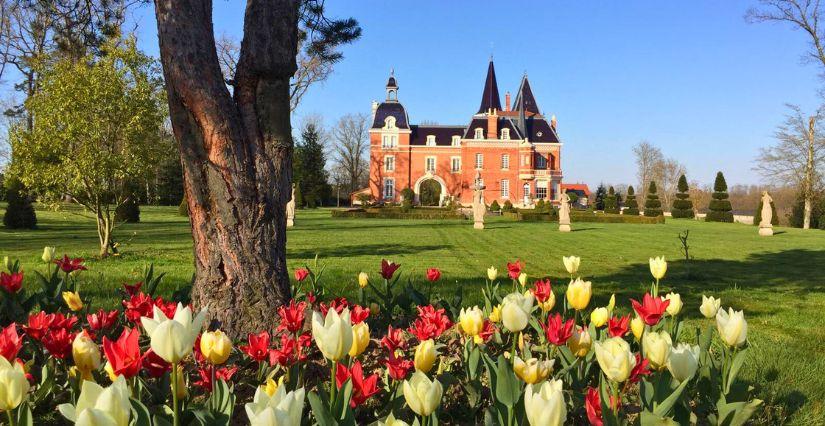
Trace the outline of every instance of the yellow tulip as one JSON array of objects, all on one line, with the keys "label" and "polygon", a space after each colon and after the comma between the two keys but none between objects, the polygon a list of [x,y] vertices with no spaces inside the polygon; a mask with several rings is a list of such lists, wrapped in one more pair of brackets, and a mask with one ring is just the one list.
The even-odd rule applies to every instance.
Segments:
[{"label": "yellow tulip", "polygon": [[58,411],[68,420],[77,425],[114,425],[122,426],[129,425],[131,414],[130,392],[125,378],[120,376],[111,385],[105,388],[91,381],[84,381],[81,387],[80,395],[77,399],[76,405],[66,403],[58,406]]},{"label": "yellow tulip", "polygon": [[734,311],[732,307],[727,310],[720,309],[716,315],[717,329],[721,338],[726,345],[730,347],[740,347],[747,341],[747,323],[744,317],[743,311]]},{"label": "yellow tulip", "polygon": [[352,326],[350,322],[350,314],[348,309],[345,307],[340,316],[335,309],[329,309],[323,318],[319,312],[313,312],[312,325],[312,334],[316,344],[324,356],[326,358],[334,362],[338,361],[348,354],[353,344],[353,337]]},{"label": "yellow tulip", "polygon": [[580,258],[576,256],[563,256],[563,262],[565,267],[567,271],[571,276],[575,274],[578,270],[580,265]]},{"label": "yellow tulip", "polygon": [[667,294],[664,298],[670,301],[669,305],[666,309],[666,311],[670,316],[674,316],[678,315],[682,308],[683,304],[680,295],[672,292]]},{"label": "yellow tulip", "polygon": [[415,351],[414,358],[414,365],[417,371],[420,371],[426,373],[431,370],[435,362],[437,355],[434,342],[432,339],[428,339],[419,343],[419,344]]},{"label": "yellow tulip", "polygon": [[44,263],[50,263],[54,260],[55,252],[56,248],[54,247],[53,247],[48,246],[44,247],[43,253],[41,257]]},{"label": "yellow tulip", "polygon": [[519,274],[518,280],[519,284],[523,287],[526,285],[528,277],[526,273],[523,272]]},{"label": "yellow tulip", "polygon": [[491,322],[496,323],[498,323],[501,319],[501,305],[496,305],[492,310],[488,318]]},{"label": "yellow tulip", "polygon": [[110,363],[106,362],[104,366],[104,370],[109,378],[113,383],[116,379],[117,381],[118,376],[114,371],[113,367]]},{"label": "yellow tulip", "polygon": [[531,358],[525,361],[518,356],[515,356],[514,360],[513,369],[516,375],[524,382],[530,384],[534,384],[542,381],[549,377],[555,360],[544,361],[540,361],[536,358]]},{"label": "yellow tulip", "polygon": [[141,323],[150,339],[150,346],[157,355],[169,363],[176,364],[192,352],[195,341],[199,334],[206,317],[206,310],[201,310],[193,319],[191,310],[189,306],[185,307],[179,302],[174,315],[170,320],[156,305],[153,309],[153,318],[141,317]]},{"label": "yellow tulip", "polygon": [[281,376],[277,382],[271,377],[268,377],[265,383],[259,387],[271,398],[277,391],[279,387],[283,385],[284,380],[284,376]]},{"label": "yellow tulip", "polygon": [[637,315],[632,319],[630,324],[631,330],[633,334],[637,341],[640,341],[644,332],[645,324],[643,320]]},{"label": "yellow tulip", "polygon": [[589,353],[592,343],[591,337],[588,329],[574,326],[571,337],[567,340],[567,345],[571,351],[576,357],[583,358]]},{"label": "yellow tulip", "polygon": [[651,369],[660,371],[666,368],[672,345],[672,340],[668,333],[663,332],[651,332],[645,333],[642,339],[642,346],[644,350],[644,356],[649,362]]},{"label": "yellow tulip", "polygon": [[393,413],[390,413],[387,418],[383,421],[379,421],[377,422],[377,426],[410,426],[410,425],[402,420],[398,419],[395,418]]},{"label": "yellow tulip", "polygon": [[403,386],[403,394],[407,403],[411,410],[420,416],[427,417],[431,415],[439,405],[442,397],[443,391],[442,385],[437,379],[431,380],[422,371],[416,371],[409,380],[404,381]]},{"label": "yellow tulip", "polygon": [[607,322],[609,318],[609,312],[607,308],[603,307],[600,307],[593,310],[590,315],[591,323],[597,328],[604,326]]},{"label": "yellow tulip", "polygon": [[61,294],[66,304],[69,309],[76,312],[82,310],[84,306],[83,301],[82,301],[78,292],[65,291]]},{"label": "yellow tulip", "polygon": [[528,385],[525,390],[524,401],[525,414],[531,426],[559,426],[565,424],[567,412],[562,389],[563,384],[561,380],[550,380],[539,385]]},{"label": "yellow tulip", "polygon": [[367,273],[365,272],[360,272],[358,276],[358,283],[360,288],[364,288],[368,285],[369,281],[369,277]]},{"label": "yellow tulip", "polygon": [[569,305],[576,310],[584,310],[588,305],[592,295],[591,281],[582,281],[579,277],[569,284],[566,295]]},{"label": "yellow tulip", "polygon": [[98,346],[84,330],[75,337],[72,344],[72,354],[75,365],[80,372],[81,376],[84,380],[91,380],[91,371],[99,369],[101,362],[101,354]]},{"label": "yellow tulip", "polygon": [[700,307],[700,311],[702,315],[709,319],[715,318],[721,306],[721,299],[717,299],[713,297],[707,297],[703,295],[702,298],[702,303]]},{"label": "yellow tulip", "polygon": [[649,260],[650,271],[653,276],[656,280],[660,280],[665,276],[667,269],[667,263],[663,255],[659,257],[651,258]]},{"label": "yellow tulip", "polygon": [[496,279],[498,271],[498,269],[492,266],[487,269],[487,274],[488,280],[492,281]]},{"label": "yellow tulip", "polygon": [[612,314],[613,311],[615,307],[615,294],[616,293],[612,294],[607,307],[607,310]]},{"label": "yellow tulip", "polygon": [[686,343],[680,343],[671,349],[671,353],[667,363],[667,367],[673,377],[677,382],[681,382],[692,376],[698,368],[698,362],[700,354],[700,347],[697,345],[692,346]]},{"label": "yellow tulip", "polygon": [[620,337],[613,337],[601,342],[595,342],[595,352],[598,363],[602,371],[609,380],[616,382],[623,382],[628,379],[632,371],[636,364],[636,359],[631,351],[628,343]]},{"label": "yellow tulip", "polygon": [[200,344],[200,348],[203,355],[212,365],[220,365],[226,362],[230,355],[233,347],[231,340],[220,329],[213,332],[206,331],[201,335]]},{"label": "yellow tulip", "polygon": [[469,336],[477,336],[482,331],[484,323],[482,311],[476,305],[473,308],[461,309],[459,317],[459,323],[460,327],[464,333]]},{"label": "yellow tulip", "polygon": [[555,294],[551,291],[549,294],[548,298],[543,302],[537,302],[538,305],[543,312],[548,312],[552,310],[555,305],[556,301]]},{"label": "yellow tulip", "polygon": [[301,425],[304,408],[305,396],[305,388],[299,388],[294,391],[287,392],[285,386],[279,386],[273,395],[268,395],[266,391],[260,387],[256,391],[252,402],[245,404],[245,409],[250,425],[272,425],[276,426],[287,425]]},{"label": "yellow tulip", "polygon": [[515,333],[523,330],[528,324],[534,302],[534,298],[531,292],[526,292],[526,295],[516,292],[505,296],[502,305],[501,312],[502,324],[511,332]]},{"label": "yellow tulip", "polygon": [[352,326],[353,342],[348,354],[353,358],[358,356],[364,352],[369,344],[370,340],[370,332],[368,324],[365,321]]},{"label": "yellow tulip", "polygon": [[29,385],[24,368],[20,363],[7,361],[5,357],[0,356],[0,411],[11,411],[18,407],[25,399],[29,389]]}]

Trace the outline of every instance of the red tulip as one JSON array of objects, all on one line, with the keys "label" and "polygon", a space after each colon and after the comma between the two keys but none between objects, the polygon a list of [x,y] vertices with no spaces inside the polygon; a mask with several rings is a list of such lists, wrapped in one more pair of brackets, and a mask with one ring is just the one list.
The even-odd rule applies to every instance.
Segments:
[{"label": "red tulip", "polygon": [[301,282],[305,280],[308,276],[309,275],[309,271],[307,269],[303,268],[299,268],[294,271],[294,276],[297,281]]},{"label": "red tulip", "polygon": [[270,365],[279,365],[288,367],[298,362],[302,362],[306,360],[307,356],[305,349],[308,348],[311,342],[311,334],[308,332],[301,335],[296,339],[286,334],[282,334],[280,340],[281,345],[280,348],[271,349],[269,353],[269,358]]},{"label": "red tulip", "polygon": [[518,280],[518,278],[522,271],[524,265],[520,260],[516,260],[518,261],[512,263],[508,262],[507,264],[508,274],[509,277],[514,280]]},{"label": "red tulip", "polygon": [[394,274],[401,265],[393,262],[389,262],[382,258],[381,265],[381,269],[380,274],[384,279],[388,280],[392,278]]},{"label": "red tulip", "polygon": [[[200,368],[198,371],[200,379],[194,382],[194,384],[202,388],[208,392],[212,392],[213,386],[211,372],[211,367],[209,368]],[[215,379],[229,382],[238,369],[238,367],[223,367],[215,369]]]},{"label": "red tulip", "polygon": [[350,312],[350,319],[352,324],[357,324],[362,322],[368,318],[370,313],[370,308],[364,308],[359,305],[355,305]]},{"label": "red tulip", "polygon": [[623,317],[611,317],[608,322],[608,331],[611,337],[624,337],[629,329],[630,315]]},{"label": "red tulip", "polygon": [[631,298],[631,302],[634,309],[646,324],[652,326],[657,324],[666,310],[671,300],[653,297],[648,293],[646,293],[641,304],[637,301]]},{"label": "red tulip", "polygon": [[154,302],[154,305],[158,307],[164,314],[168,318],[173,318],[177,309],[177,303],[172,301],[166,302],[161,297],[157,297]]},{"label": "red tulip", "polygon": [[72,344],[76,333],[69,332],[66,328],[60,328],[58,329],[50,329],[43,337],[42,342],[44,346],[52,356],[61,359],[65,359],[71,357],[72,349]]},{"label": "red tulip", "polygon": [[8,274],[4,272],[0,272],[0,285],[4,290],[10,294],[16,293],[20,290],[22,286],[23,276],[22,272]]},{"label": "red tulip", "polygon": [[441,271],[437,268],[428,268],[426,272],[426,276],[427,280],[431,282],[435,282],[439,280],[441,276]]},{"label": "red tulip", "polygon": [[394,380],[405,380],[409,372],[413,368],[414,364],[413,361],[400,357],[396,357],[394,353],[392,351],[385,362],[389,376]]},{"label": "red tulip", "polygon": [[296,333],[303,328],[305,319],[306,303],[302,301],[295,304],[295,300],[290,300],[289,305],[283,305],[278,308],[278,314],[281,319],[281,321],[277,328],[277,331],[287,330],[292,333]]},{"label": "red tulip", "polygon": [[343,297],[339,297],[334,299],[327,305],[322,302],[319,307],[321,312],[324,317],[326,316],[327,312],[330,308],[335,310],[340,315],[343,309],[349,307],[349,302]]},{"label": "red tulip", "polygon": [[585,402],[587,417],[592,426],[603,426],[602,414],[602,410],[599,392],[598,390],[592,387],[587,387]]},{"label": "red tulip", "polygon": [[49,324],[50,329],[63,329],[70,330],[78,322],[78,318],[74,316],[69,316],[67,317],[60,313],[59,312],[51,315],[50,326]]},{"label": "red tulip", "polygon": [[628,380],[631,383],[635,383],[639,382],[642,376],[650,375],[651,371],[648,367],[650,362],[646,359],[643,359],[641,353],[635,353],[636,361],[636,365],[632,370]]},{"label": "red tulip", "polygon": [[262,362],[268,358],[269,354],[270,335],[267,331],[263,331],[258,334],[248,334],[248,345],[239,346],[239,349],[258,362]]},{"label": "red tulip", "polygon": [[125,284],[124,282],[123,286],[127,295],[131,297],[132,297],[139,293],[141,288],[143,284],[143,282],[138,282],[133,285]]},{"label": "red tulip", "polygon": [[8,361],[11,362],[16,358],[18,353],[22,347],[22,338],[17,331],[17,323],[12,323],[0,331],[0,355]]},{"label": "red tulip", "polygon": [[399,328],[393,330],[392,326],[388,326],[388,330],[386,335],[382,338],[381,343],[391,354],[394,353],[396,349],[403,349],[407,347],[406,342],[404,337],[403,330]]},{"label": "red tulip", "polygon": [[370,397],[379,391],[377,386],[378,374],[372,374],[364,379],[362,367],[360,361],[355,361],[350,369],[339,363],[336,372],[336,383],[339,390],[347,380],[350,379],[353,387],[350,405],[353,408],[365,402]]},{"label": "red tulip", "polygon": [[306,294],[306,298],[310,305],[314,305],[316,301],[316,297],[314,293],[314,292],[311,291]]},{"label": "red tulip", "polygon": [[552,291],[551,283],[549,279],[543,280],[538,280],[534,282],[534,288],[531,290],[535,298],[539,303],[543,303],[549,298]]},{"label": "red tulip", "polygon": [[482,329],[479,333],[478,336],[485,342],[495,333],[496,329],[492,322],[485,318]]},{"label": "red tulip", "polygon": [[545,335],[548,341],[556,346],[560,346],[565,344],[567,340],[571,337],[573,328],[575,323],[573,319],[563,321],[561,315],[557,313],[557,314],[548,316],[546,324],[542,323],[542,327],[545,331]]},{"label": "red tulip", "polygon": [[36,314],[30,314],[28,320],[28,324],[22,328],[28,336],[35,340],[40,341],[48,330],[49,330],[54,316],[53,314],[47,314],[42,311]]},{"label": "red tulip", "polygon": [[133,323],[139,323],[141,317],[153,318],[153,308],[155,304],[154,300],[150,296],[140,292],[137,293],[131,296],[129,300],[123,300],[122,303],[125,309],[124,314],[127,319],[128,320]]},{"label": "red tulip", "polygon": [[70,273],[79,270],[86,270],[87,268],[83,265],[84,259],[82,258],[74,258],[70,259],[67,255],[64,254],[63,258],[54,260],[54,261],[62,271],[66,273]]},{"label": "red tulip", "polygon": [[87,314],[87,321],[91,330],[98,331],[106,330],[112,327],[116,323],[119,313],[118,309],[107,312],[100,308],[96,314]]},{"label": "red tulip", "polygon": [[451,327],[452,323],[446,315],[444,308],[436,309],[430,305],[416,307],[419,313],[418,318],[414,321],[412,326],[409,328],[409,332],[417,337],[421,341],[438,337],[445,331]]},{"label": "red tulip", "polygon": [[171,364],[165,361],[150,348],[145,353],[142,358],[142,366],[148,373],[150,377],[157,378],[162,377],[167,371],[171,371]]},{"label": "red tulip", "polygon": [[124,328],[119,338],[114,342],[103,336],[103,345],[104,353],[112,369],[116,375],[121,375],[127,378],[131,378],[137,375],[142,365],[142,358],[138,341],[140,333],[137,329]]}]

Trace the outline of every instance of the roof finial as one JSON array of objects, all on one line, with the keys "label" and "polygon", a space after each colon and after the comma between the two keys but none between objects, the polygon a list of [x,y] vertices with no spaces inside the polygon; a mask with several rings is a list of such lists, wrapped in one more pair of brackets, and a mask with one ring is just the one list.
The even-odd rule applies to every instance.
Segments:
[{"label": "roof finial", "polygon": [[490,43],[490,54],[489,59],[491,63],[493,61],[494,43],[492,40]]},{"label": "roof finial", "polygon": [[391,76],[394,76],[394,67],[391,67]]}]

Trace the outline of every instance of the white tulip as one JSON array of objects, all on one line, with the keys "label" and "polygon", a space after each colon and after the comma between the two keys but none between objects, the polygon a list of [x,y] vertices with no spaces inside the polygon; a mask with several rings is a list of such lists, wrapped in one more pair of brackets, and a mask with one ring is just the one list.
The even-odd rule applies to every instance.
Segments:
[{"label": "white tulip", "polygon": [[574,256],[563,256],[563,262],[565,267],[567,271],[570,275],[574,275],[578,271],[580,264],[580,257]]},{"label": "white tulip", "polygon": [[716,316],[717,329],[723,341],[730,347],[740,347],[747,341],[747,323],[744,317],[743,311],[735,311],[731,307],[727,312],[723,309],[719,310]]},{"label": "white tulip", "polygon": [[194,343],[199,335],[207,313],[206,309],[201,310],[193,319],[191,310],[189,306],[184,307],[180,302],[176,309],[174,317],[170,319],[155,305],[152,318],[142,317],[141,322],[147,334],[150,338],[150,346],[156,354],[169,363],[176,364],[192,352]]},{"label": "white tulip", "polygon": [[597,341],[594,344],[597,361],[602,371],[609,380],[616,382],[623,382],[628,379],[632,371],[636,364],[636,359],[631,351],[628,343],[620,337],[613,337],[602,342]]},{"label": "white tulip", "polygon": [[335,309],[330,308],[325,317],[321,316],[320,312],[313,312],[312,325],[312,334],[316,344],[324,357],[334,362],[338,361],[348,354],[353,344],[353,337],[352,326],[350,320],[350,311],[345,307],[339,316]]},{"label": "white tulip", "polygon": [[686,343],[681,343],[671,349],[671,353],[667,363],[667,367],[673,377],[676,381],[681,382],[692,376],[696,371],[698,367],[698,362],[700,354],[700,349],[698,345],[692,346]]},{"label": "white tulip", "polygon": [[8,362],[5,357],[0,356],[0,411],[7,411],[15,409],[24,401],[29,390],[29,383],[22,365],[16,362]]},{"label": "white tulip", "polygon": [[562,380],[547,380],[540,385],[527,385],[524,400],[525,414],[531,426],[554,426],[561,425],[565,422],[567,413],[562,388]]},{"label": "white tulip", "polygon": [[667,263],[663,255],[659,257],[651,258],[649,260],[650,271],[654,278],[658,280],[662,279],[665,275],[667,270]]},{"label": "white tulip", "polygon": [[91,381],[83,381],[80,394],[76,405],[62,404],[58,407],[59,412],[67,419],[77,425],[92,426],[102,425],[123,426],[129,426],[131,413],[130,392],[124,376],[119,376],[113,384],[105,388]]},{"label": "white tulip", "polygon": [[300,388],[290,392],[286,392],[286,386],[278,386],[277,391],[270,397],[265,390],[258,386],[252,402],[245,404],[245,408],[247,416],[252,426],[288,426],[301,424],[305,399],[305,388]]},{"label": "white tulip", "polygon": [[407,403],[411,410],[422,417],[426,417],[432,414],[439,405],[442,397],[443,391],[441,383],[436,379],[431,381],[426,374],[420,371],[416,371],[409,380],[403,382],[403,394]]},{"label": "white tulip", "polygon": [[666,311],[670,316],[674,316],[678,315],[681,310],[683,306],[683,301],[682,303],[681,296],[677,293],[672,292],[667,294],[664,298],[670,301],[669,305],[666,309]]},{"label": "white tulip", "polygon": [[505,328],[514,333],[523,330],[528,324],[533,305],[534,299],[532,293],[523,294],[516,292],[505,296],[502,305],[501,312],[502,322]]},{"label": "white tulip", "polygon": [[714,318],[719,310],[721,306],[721,299],[717,299],[713,297],[707,297],[703,295],[702,298],[702,303],[700,307],[700,311],[702,315],[709,319]]}]

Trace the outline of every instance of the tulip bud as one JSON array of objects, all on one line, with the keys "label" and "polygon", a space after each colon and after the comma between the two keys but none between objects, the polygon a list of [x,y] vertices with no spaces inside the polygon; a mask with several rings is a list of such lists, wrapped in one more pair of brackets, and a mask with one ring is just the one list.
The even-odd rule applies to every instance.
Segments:
[{"label": "tulip bud", "polygon": [[56,248],[47,246],[45,247],[44,248],[43,253],[41,257],[44,263],[51,263],[54,259],[55,252]]},{"label": "tulip bud", "polygon": [[578,278],[570,283],[567,289],[566,295],[569,305],[576,310],[583,310],[588,306],[592,293],[591,282],[587,281],[583,281],[579,278]]},{"label": "tulip bud", "polygon": [[374,302],[370,303],[370,312],[375,315],[378,315],[381,311],[380,305],[377,303]]},{"label": "tulip bud", "polygon": [[232,350],[232,343],[226,334],[219,330],[212,332],[206,331],[201,335],[200,344],[200,348],[203,355],[207,360],[214,365],[220,365],[226,362],[230,355]]},{"label": "tulip bud", "polygon": [[660,332],[649,332],[644,334],[642,341],[642,346],[644,350],[644,356],[649,362],[651,369],[659,371],[663,370],[666,366],[671,351],[672,341],[670,337],[665,331]]},{"label": "tulip bud", "polygon": [[649,264],[651,273],[656,280],[660,280],[665,276],[667,269],[667,263],[665,260],[664,256],[659,256],[661,257],[649,258]]},{"label": "tulip bud", "polygon": [[709,319],[716,317],[721,305],[721,299],[717,299],[713,297],[707,297],[703,295],[702,298],[702,303],[700,307],[700,311],[702,315]]},{"label": "tulip bud", "polygon": [[370,332],[368,324],[363,321],[352,326],[353,342],[348,354],[353,358],[358,356],[365,351],[370,341]]},{"label": "tulip bud", "polygon": [[261,389],[271,398],[277,391],[279,387],[283,385],[284,380],[284,376],[281,376],[277,382],[271,377],[268,377],[265,384],[261,385]]},{"label": "tulip bud", "polygon": [[615,294],[616,293],[612,294],[608,304],[607,309],[610,314],[612,314],[613,310],[615,307]]},{"label": "tulip bud", "polygon": [[83,301],[82,301],[78,292],[65,291],[61,294],[66,304],[69,309],[76,312],[82,310],[84,306]]},{"label": "tulip bud", "polygon": [[459,317],[459,325],[464,333],[469,336],[477,336],[482,331],[484,323],[482,311],[475,305],[472,309],[461,309]]},{"label": "tulip bud", "polygon": [[[177,370],[177,395],[176,395],[178,399],[184,399],[188,396],[188,392],[185,377],[186,376],[185,371],[182,365],[178,365]],[[173,392],[175,388],[172,386]]]},{"label": "tulip bud", "polygon": [[498,271],[498,269],[492,266],[487,269],[487,274],[488,280],[492,281],[496,279]]},{"label": "tulip bud", "polygon": [[526,383],[531,384],[539,383],[547,378],[550,374],[555,360],[544,361],[540,361],[536,358],[531,358],[526,361],[522,360],[519,356],[515,356],[513,366],[514,371],[517,376]]},{"label": "tulip bud", "polygon": [[593,310],[590,315],[591,323],[597,328],[604,326],[607,322],[609,318],[609,313],[608,309],[604,307],[600,307]]},{"label": "tulip bud", "polygon": [[595,352],[598,363],[602,371],[609,380],[616,382],[623,382],[629,378],[632,371],[636,364],[636,359],[631,351],[628,343],[620,337],[613,337],[601,342],[595,342]]},{"label": "tulip bud", "polygon": [[666,309],[666,311],[670,316],[674,316],[678,315],[682,308],[683,304],[680,295],[672,292],[667,294],[663,299],[671,301]]},{"label": "tulip bud", "polygon": [[717,329],[721,338],[726,345],[733,348],[743,346],[747,339],[747,323],[744,317],[743,311],[734,311],[732,307],[727,310],[720,309],[716,315]]},{"label": "tulip bud", "polygon": [[369,281],[369,277],[367,273],[365,272],[360,272],[358,276],[358,283],[360,288],[364,288],[368,285]]},{"label": "tulip bud", "polygon": [[89,336],[85,330],[75,337],[72,344],[72,354],[75,365],[84,379],[91,379],[91,371],[96,370],[100,367],[101,361],[101,354],[98,346]]},{"label": "tulip bud", "polygon": [[419,344],[415,351],[414,358],[414,365],[417,371],[425,373],[429,372],[432,368],[435,362],[437,355],[434,342],[432,339],[428,339],[419,343]]},{"label": "tulip bud", "polygon": [[527,292],[526,296],[520,293],[512,293],[506,296],[503,301],[501,311],[502,324],[511,332],[515,333],[523,330],[528,324],[534,300],[532,293]]},{"label": "tulip bud", "polygon": [[409,380],[404,381],[403,386],[403,394],[407,403],[411,410],[420,416],[427,417],[433,413],[440,403],[443,392],[442,384],[436,379],[431,381],[422,371],[416,371]]},{"label": "tulip bud", "polygon": [[555,426],[565,424],[567,413],[562,386],[562,380],[549,380],[539,385],[528,385],[525,390],[524,401],[525,414],[531,426],[548,425]]},{"label": "tulip bud", "polygon": [[588,328],[574,327],[571,336],[567,341],[567,345],[571,351],[576,357],[583,358],[589,353],[592,342]]},{"label": "tulip bud", "polygon": [[496,306],[492,308],[492,312],[490,314],[488,318],[490,321],[494,323],[498,323],[501,319],[501,305],[496,305]]},{"label": "tulip bud", "polygon": [[563,262],[565,267],[567,271],[571,276],[575,274],[578,270],[580,265],[580,258],[576,256],[563,256]]},{"label": "tulip bud", "polygon": [[6,270],[11,271],[13,266],[9,256],[4,256],[3,260],[3,264]]},{"label": "tulip bud", "polygon": [[519,274],[518,279],[519,284],[523,287],[526,285],[528,277],[526,273],[523,272]]},{"label": "tulip bud", "polygon": [[644,332],[645,324],[643,320],[639,316],[635,316],[631,321],[631,330],[633,334],[637,341],[640,341]]},{"label": "tulip bud", "polygon": [[672,349],[668,360],[667,367],[673,377],[677,382],[681,382],[692,376],[698,368],[698,362],[700,354],[700,347],[697,345],[692,346],[685,343],[681,343]]}]

